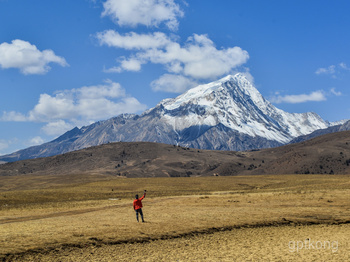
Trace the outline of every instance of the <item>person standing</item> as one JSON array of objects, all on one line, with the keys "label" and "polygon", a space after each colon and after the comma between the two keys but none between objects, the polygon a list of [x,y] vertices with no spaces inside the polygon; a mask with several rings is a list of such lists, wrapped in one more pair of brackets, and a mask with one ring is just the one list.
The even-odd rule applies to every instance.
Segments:
[{"label": "person standing", "polygon": [[140,215],[143,223],[144,222],[145,222],[143,217],[142,206],[143,208],[142,204],[142,200],[145,198],[146,194],[146,190],[144,190],[144,193],[142,197],[140,199],[137,193],[135,196],[135,198],[133,202],[133,207],[136,213],[136,218],[139,223],[139,213]]}]

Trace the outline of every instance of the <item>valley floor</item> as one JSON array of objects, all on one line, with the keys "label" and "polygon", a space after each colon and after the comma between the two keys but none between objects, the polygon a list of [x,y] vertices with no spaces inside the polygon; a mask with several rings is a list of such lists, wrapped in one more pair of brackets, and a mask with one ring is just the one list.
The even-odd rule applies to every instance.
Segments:
[{"label": "valley floor", "polygon": [[[19,190],[12,195],[12,191],[0,192],[1,203],[0,222],[0,258],[4,261],[230,261],[234,260],[241,261],[348,261],[350,257],[350,203],[349,199],[350,187],[350,176],[297,176],[270,176],[201,178],[129,179],[106,181],[98,183],[77,185],[73,187],[76,194],[84,194],[86,200],[75,200],[83,196],[69,195],[67,187],[53,188],[62,192],[58,199],[48,199],[52,192]],[[141,193],[144,185],[150,191],[143,201],[146,223],[137,223],[132,206],[132,198],[127,197],[105,198],[99,190],[106,187],[118,188],[127,196],[133,192]],[[88,188],[92,195],[86,195],[86,191],[81,188]],[[30,194],[35,201],[30,202],[27,198]],[[218,190],[217,185],[222,185],[223,190]],[[167,185],[164,192],[163,184]],[[227,190],[228,185],[233,190]]]}]

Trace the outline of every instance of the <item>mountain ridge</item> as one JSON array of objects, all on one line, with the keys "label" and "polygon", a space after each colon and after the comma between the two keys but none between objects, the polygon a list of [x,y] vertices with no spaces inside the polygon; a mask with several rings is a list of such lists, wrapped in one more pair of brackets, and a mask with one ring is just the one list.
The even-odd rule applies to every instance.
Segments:
[{"label": "mountain ridge", "polygon": [[211,83],[195,87],[175,98],[164,99],[153,108],[147,110],[140,115],[124,114],[80,128],[74,128],[56,139],[47,143],[18,151],[14,153],[0,157],[0,161],[15,161],[23,159],[51,156],[102,144],[119,141],[132,142],[144,141],[179,145],[192,148],[239,151],[281,146],[289,142],[295,137],[308,134],[316,130],[326,128],[332,125],[313,112],[301,113],[289,113],[277,108],[264,98],[260,93],[248,80],[243,74],[239,73],[235,75],[230,75]]},{"label": "mountain ridge", "polygon": [[[238,73],[234,76],[230,75],[217,81],[205,85],[201,85],[191,89],[176,98],[163,100],[159,104],[169,111],[179,111],[186,112],[197,111],[195,115],[196,119],[191,118],[191,115],[182,116],[176,124],[176,119],[172,119],[172,115],[167,112],[167,117],[168,123],[172,124],[175,129],[183,129],[188,127],[196,121],[200,121],[202,125],[214,126],[219,123],[239,132],[247,134],[251,136],[258,136],[284,143],[288,142],[292,138],[322,128],[328,127],[329,123],[323,120],[315,113],[310,112],[306,113],[288,113],[275,107],[261,95],[259,91],[251,84],[243,74]],[[202,119],[198,118],[198,112],[202,111],[202,115],[211,117]],[[298,126],[294,123],[303,123],[305,127]],[[206,110],[208,110],[208,114],[203,114]],[[309,121],[309,123],[304,122]]]},{"label": "mountain ridge", "polygon": [[341,124],[328,127],[329,128],[315,130],[315,131],[309,134],[300,136],[291,140],[289,143],[290,144],[302,142],[315,138],[322,135],[338,132],[350,130],[350,120],[348,121],[338,121],[343,124]]},{"label": "mountain ridge", "polygon": [[103,177],[107,176],[120,177],[158,177],[219,176],[272,174],[350,174],[350,131],[342,131],[317,137],[307,141],[294,144],[285,145],[281,147],[239,152],[212,150],[202,150],[172,145],[148,142],[119,142],[90,147],[76,151],[49,157],[25,160],[0,165],[0,176],[17,176],[28,175],[39,176],[44,175],[74,177],[78,177],[80,181],[92,175]]}]

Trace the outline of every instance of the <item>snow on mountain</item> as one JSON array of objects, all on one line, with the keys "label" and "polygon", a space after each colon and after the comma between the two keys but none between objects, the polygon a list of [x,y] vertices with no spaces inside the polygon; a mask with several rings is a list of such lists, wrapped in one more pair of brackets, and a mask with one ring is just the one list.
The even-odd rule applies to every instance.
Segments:
[{"label": "snow on mountain", "polygon": [[177,131],[182,130],[191,126],[215,126],[220,123],[228,128],[253,137],[257,136],[282,143],[286,143],[295,137],[310,133],[315,130],[328,127],[329,123],[320,118],[316,113],[305,113],[299,114],[288,113],[275,107],[261,95],[259,91],[251,84],[243,74],[237,74],[233,76],[230,75],[217,81],[204,85],[200,85],[173,99],[168,99],[164,100],[160,103],[165,109],[164,113],[162,117]]},{"label": "snow on mountain", "polygon": [[326,128],[332,125],[323,119],[315,113],[289,113],[277,108],[267,101],[245,76],[240,74],[230,75],[219,80],[205,85],[201,85],[191,89],[176,98],[163,100],[155,107],[146,111],[140,115],[123,114],[105,121],[100,121],[88,126],[71,130],[55,140],[41,145],[18,151],[6,156],[0,157],[0,161],[14,161],[24,159],[50,156],[110,142],[121,141],[131,142],[142,141],[176,144],[184,146],[204,149],[227,150],[237,151],[280,146],[301,135],[306,135],[316,130]]}]

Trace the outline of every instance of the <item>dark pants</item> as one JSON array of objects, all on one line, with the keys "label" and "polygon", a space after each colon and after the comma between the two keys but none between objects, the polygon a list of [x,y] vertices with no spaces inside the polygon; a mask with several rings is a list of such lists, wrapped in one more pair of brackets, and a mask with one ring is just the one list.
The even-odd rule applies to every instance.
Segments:
[{"label": "dark pants", "polygon": [[141,208],[136,210],[135,209],[136,214],[136,218],[139,223],[139,216],[138,215],[140,214],[142,221],[143,222],[144,222],[142,209]]}]

